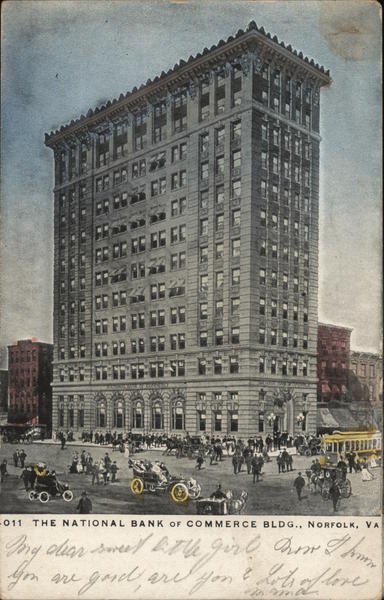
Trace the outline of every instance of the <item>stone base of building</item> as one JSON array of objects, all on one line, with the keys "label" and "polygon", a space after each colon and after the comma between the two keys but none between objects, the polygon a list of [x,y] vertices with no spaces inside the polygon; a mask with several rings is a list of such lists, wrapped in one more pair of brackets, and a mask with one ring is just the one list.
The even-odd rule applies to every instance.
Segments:
[{"label": "stone base of building", "polygon": [[258,435],[265,435],[275,431],[286,432],[293,436],[302,433],[316,433],[316,382],[280,380],[272,381],[232,379],[223,378],[198,381],[180,382],[177,386],[173,380],[154,384],[143,382],[70,387],[60,384],[53,387],[53,431],[63,430],[84,431],[107,431],[167,434],[214,435],[220,436],[231,435],[243,438]]}]

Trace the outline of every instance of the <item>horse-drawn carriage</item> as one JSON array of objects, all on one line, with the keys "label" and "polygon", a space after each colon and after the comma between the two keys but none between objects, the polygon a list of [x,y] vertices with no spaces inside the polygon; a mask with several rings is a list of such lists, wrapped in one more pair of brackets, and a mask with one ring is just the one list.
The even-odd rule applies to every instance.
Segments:
[{"label": "horse-drawn carriage", "polygon": [[312,456],[317,455],[321,453],[321,440],[318,438],[313,438],[308,441],[303,440],[303,443],[298,446],[297,450],[299,455]]},{"label": "horse-drawn carriage", "polygon": [[173,501],[178,504],[186,503],[189,499],[197,500],[201,493],[201,487],[193,477],[187,478],[180,475],[171,475],[162,463],[157,463],[153,464],[148,462],[138,461],[130,459],[129,464],[133,469],[133,477],[130,483],[130,488],[133,494],[140,495],[147,491],[152,494],[161,493],[168,493]]},{"label": "horse-drawn carriage", "polygon": [[310,476],[310,482],[313,486],[315,493],[318,487],[323,500],[328,500],[331,496],[330,491],[333,484],[336,484],[339,489],[340,497],[345,498],[350,498],[352,491],[351,481],[346,477],[347,471],[344,469],[331,465],[327,465],[316,472],[307,471]]},{"label": "horse-drawn carriage", "polygon": [[46,464],[41,462],[30,466],[32,466],[35,476],[33,488],[28,495],[30,501],[37,499],[42,503],[46,503],[53,497],[61,497],[66,502],[71,502],[73,498],[73,493],[69,488],[68,484],[58,480],[54,471],[49,471]]},{"label": "horse-drawn carriage", "polygon": [[211,497],[198,499],[196,503],[197,514],[206,515],[225,515],[240,514],[245,507],[248,497],[246,490],[242,490],[236,495],[233,490],[228,490],[224,493],[225,497],[219,498]]},{"label": "horse-drawn carriage", "polygon": [[352,491],[352,486],[350,480],[346,476],[346,471],[338,467],[330,466],[326,466],[323,470],[323,482],[321,488],[321,495],[324,500],[328,500],[330,497],[330,491],[333,484],[335,483],[339,489],[340,493],[340,497],[345,498],[350,498]]}]

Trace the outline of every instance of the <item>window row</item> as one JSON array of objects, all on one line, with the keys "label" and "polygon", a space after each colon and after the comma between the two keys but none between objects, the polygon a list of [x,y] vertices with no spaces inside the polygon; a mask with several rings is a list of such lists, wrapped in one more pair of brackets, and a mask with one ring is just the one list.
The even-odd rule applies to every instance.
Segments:
[{"label": "window row", "polygon": [[[259,327],[259,338],[258,340],[260,344],[264,344],[268,343],[271,345],[280,345],[284,347],[288,347],[289,343],[289,335],[287,331],[279,331],[273,328],[269,330],[269,336],[266,335],[266,329],[263,327]],[[292,347],[297,348],[299,339],[298,334],[294,333],[291,337],[291,343]],[[308,349],[308,334],[304,333],[301,340],[303,349]]]},{"label": "window row", "polygon": [[284,358],[279,360],[275,358],[271,358],[267,360],[263,357],[259,357],[259,373],[267,373],[286,376],[290,375],[295,376],[301,376],[305,377],[308,376],[308,361],[305,360],[301,361],[295,359],[290,361]]}]

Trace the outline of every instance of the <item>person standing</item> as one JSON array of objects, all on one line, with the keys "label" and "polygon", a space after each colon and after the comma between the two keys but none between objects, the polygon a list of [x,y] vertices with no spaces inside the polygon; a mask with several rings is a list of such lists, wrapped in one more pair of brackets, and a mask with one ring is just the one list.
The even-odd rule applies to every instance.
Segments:
[{"label": "person standing", "polygon": [[279,475],[283,470],[284,472],[284,466],[283,459],[281,451],[277,456],[276,458],[278,469],[278,471]]},{"label": "person standing", "polygon": [[235,476],[238,472],[238,469],[239,465],[238,458],[239,458],[237,453],[235,453],[232,458],[232,462]]},{"label": "person standing", "polygon": [[92,485],[95,485],[95,482],[98,486],[100,482],[99,479],[99,463],[98,461],[94,461],[96,462],[91,466],[92,480]]},{"label": "person standing", "polygon": [[115,483],[116,481],[116,477],[118,469],[116,462],[114,460],[110,467],[111,477],[111,483]]},{"label": "person standing", "polygon": [[340,497],[340,490],[338,485],[337,484],[334,480],[329,490],[329,493],[332,500],[334,512],[337,512],[338,508],[338,505]]},{"label": "person standing", "polygon": [[24,484],[25,490],[26,492],[27,490],[28,492],[31,481],[30,470],[32,469],[29,467],[24,467],[22,472],[20,476],[20,479],[22,479]]},{"label": "person standing", "polygon": [[253,478],[253,484],[254,484],[256,480],[257,482],[259,481],[260,473],[260,462],[258,457],[254,456],[253,455],[251,462]]},{"label": "person standing", "polygon": [[19,458],[20,466],[23,470],[24,468],[25,460],[27,456],[27,455],[24,450],[25,449],[21,449],[21,451],[19,453]]},{"label": "person standing", "polygon": [[19,451],[17,448],[13,454],[13,458],[14,466],[17,467],[18,467],[19,457]]},{"label": "person standing", "polygon": [[0,465],[1,483],[3,483],[6,475],[8,475],[7,468],[7,461],[5,458]]},{"label": "person standing", "polygon": [[301,497],[302,491],[305,486],[305,481],[301,474],[301,472],[299,472],[298,475],[294,481],[294,484],[293,484],[296,489],[298,499],[300,502],[302,498]]},{"label": "person standing", "polygon": [[88,496],[86,491],[82,491],[81,497],[77,506],[77,509],[80,514],[88,514],[92,512],[92,503],[89,497]]}]

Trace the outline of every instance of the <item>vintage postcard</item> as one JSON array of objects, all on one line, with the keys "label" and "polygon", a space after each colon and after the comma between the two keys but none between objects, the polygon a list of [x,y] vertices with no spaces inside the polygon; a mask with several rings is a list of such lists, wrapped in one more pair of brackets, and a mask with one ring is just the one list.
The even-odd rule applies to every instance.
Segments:
[{"label": "vintage postcard", "polygon": [[2,123],[0,453],[0,596],[5,599],[210,599],[297,598],[374,600],[382,597],[382,383],[381,286],[381,8],[375,1],[120,0],[44,1],[16,0],[2,5]]}]

